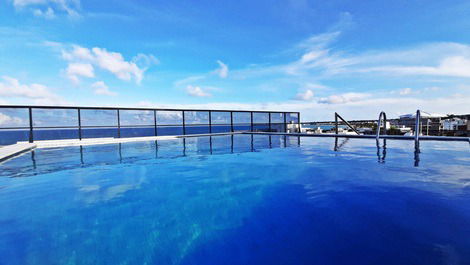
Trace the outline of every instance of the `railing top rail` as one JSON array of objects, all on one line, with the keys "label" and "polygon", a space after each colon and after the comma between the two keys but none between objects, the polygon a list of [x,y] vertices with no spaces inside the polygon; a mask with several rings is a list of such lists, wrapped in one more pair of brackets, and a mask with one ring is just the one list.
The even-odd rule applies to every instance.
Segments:
[{"label": "railing top rail", "polygon": [[0,109],[5,108],[24,108],[47,109],[80,109],[84,110],[88,109],[97,110],[130,110],[153,111],[185,111],[216,112],[244,112],[251,113],[249,112],[258,113],[295,113],[297,114],[301,112],[295,111],[281,111],[259,110],[231,110],[223,109],[225,110],[219,109],[185,109],[187,108],[182,109],[168,108],[153,108],[131,107],[103,107],[83,106],[85,107],[79,106],[52,106],[30,105],[0,105]]}]

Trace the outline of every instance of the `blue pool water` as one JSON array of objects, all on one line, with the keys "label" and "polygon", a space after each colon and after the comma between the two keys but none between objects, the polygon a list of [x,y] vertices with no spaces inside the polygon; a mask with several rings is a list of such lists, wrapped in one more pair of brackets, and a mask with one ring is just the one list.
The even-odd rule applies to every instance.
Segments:
[{"label": "blue pool water", "polygon": [[230,136],[202,137],[110,145],[40,149],[0,164],[0,264],[321,264],[470,264],[470,159],[468,142],[421,142],[420,153],[416,153],[413,141],[388,141],[377,146],[375,140],[363,139],[336,140],[331,138],[235,135]]}]

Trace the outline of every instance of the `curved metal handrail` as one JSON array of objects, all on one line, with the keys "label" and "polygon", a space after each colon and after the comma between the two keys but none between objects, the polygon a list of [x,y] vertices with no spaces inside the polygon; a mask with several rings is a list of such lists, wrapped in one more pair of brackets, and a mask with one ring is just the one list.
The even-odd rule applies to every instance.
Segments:
[{"label": "curved metal handrail", "polygon": [[382,112],[380,112],[377,124],[377,128],[376,137],[377,141],[379,139],[381,126],[382,117],[383,115],[384,123],[384,130],[386,135],[387,129],[387,123],[386,114],[383,110]]},{"label": "curved metal handrail", "polygon": [[419,108],[416,113],[415,122],[415,141],[419,141],[420,128],[420,124],[421,116]]}]

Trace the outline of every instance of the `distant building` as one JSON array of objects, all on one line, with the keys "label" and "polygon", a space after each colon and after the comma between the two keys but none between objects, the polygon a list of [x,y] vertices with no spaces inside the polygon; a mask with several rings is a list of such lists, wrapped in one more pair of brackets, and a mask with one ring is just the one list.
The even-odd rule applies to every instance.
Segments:
[{"label": "distant building", "polygon": [[468,120],[466,119],[457,118],[453,117],[455,118],[450,118],[443,120],[443,129],[446,130],[455,130],[464,129],[461,127],[466,127],[468,123]]},{"label": "distant building", "polygon": [[[427,112],[421,111],[421,118],[422,134],[429,135],[429,134],[434,135],[438,135],[441,130],[443,129],[441,120],[447,115],[436,114],[432,114]],[[398,125],[401,127],[406,127],[414,129],[415,125],[416,113],[408,114],[399,116]]]}]

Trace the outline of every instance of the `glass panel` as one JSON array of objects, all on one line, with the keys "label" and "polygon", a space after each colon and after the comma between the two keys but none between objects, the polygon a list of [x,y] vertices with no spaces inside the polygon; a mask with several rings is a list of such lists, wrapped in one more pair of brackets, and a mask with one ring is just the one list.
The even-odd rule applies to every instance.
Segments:
[{"label": "glass panel", "polygon": [[19,141],[28,141],[29,139],[29,129],[27,130],[10,130],[6,129],[4,130],[0,130],[0,146],[3,145],[8,145],[17,143]]},{"label": "glass panel", "polygon": [[230,112],[212,112],[211,114],[212,124],[230,124],[231,122],[231,117]]},{"label": "glass panel", "polygon": [[65,127],[78,126],[78,111],[74,109],[37,109],[33,108],[32,111],[33,123],[33,127]]},{"label": "glass panel", "polygon": [[231,126],[229,125],[212,125],[212,133],[218,133],[231,132]]},{"label": "glass panel", "polygon": [[283,124],[271,124],[271,132],[285,132],[285,125]]},{"label": "glass panel", "polygon": [[298,113],[288,113],[286,119],[287,123],[298,123],[299,119],[298,118]]},{"label": "glass panel", "polygon": [[81,122],[82,126],[117,126],[117,110],[109,110],[87,109],[82,109],[81,112]]},{"label": "glass panel", "polygon": [[209,124],[209,112],[197,111],[185,111],[185,123],[186,125],[191,124]]},{"label": "glass panel", "polygon": [[267,113],[253,113],[253,122],[256,123],[263,123],[268,124],[269,122],[269,114]]},{"label": "glass panel", "polygon": [[284,123],[284,117],[283,113],[271,113],[271,123]]},{"label": "glass panel", "polygon": [[181,126],[158,126],[157,128],[157,132],[158,136],[173,135],[183,135],[183,127]]},{"label": "glass panel", "polygon": [[78,129],[69,129],[67,128],[63,129],[59,128],[55,129],[56,128],[52,129],[34,129],[33,133],[34,141],[39,140],[49,140],[70,139],[78,139],[79,137]]},{"label": "glass panel", "polygon": [[95,138],[110,137],[117,138],[118,136],[118,129],[116,128],[82,128],[82,138]]},{"label": "glass panel", "polygon": [[121,127],[121,136],[122,138],[129,137],[138,137],[151,136],[155,136],[155,128],[153,127]]},{"label": "glass panel", "polygon": [[29,113],[28,109],[24,108],[1,108],[0,111],[0,128],[17,127],[29,127]]},{"label": "glass panel", "polygon": [[253,130],[256,132],[268,132],[269,130],[269,125],[259,124],[253,126],[254,128]]},{"label": "glass panel", "polygon": [[154,112],[150,110],[120,110],[120,124],[123,126],[129,126],[148,125],[154,125]]},{"label": "glass panel", "polygon": [[234,124],[238,123],[242,123],[249,124],[251,123],[251,113],[249,112],[234,112],[233,115],[233,122]]},{"label": "glass panel", "polygon": [[238,124],[234,125],[234,131],[250,131],[251,129],[251,124]]},{"label": "glass panel", "polygon": [[182,125],[182,111],[157,111],[157,124],[160,125]]},{"label": "glass panel", "polygon": [[192,125],[194,126],[186,126],[185,130],[186,132],[186,134],[204,134],[209,133],[209,126],[196,126]]}]

